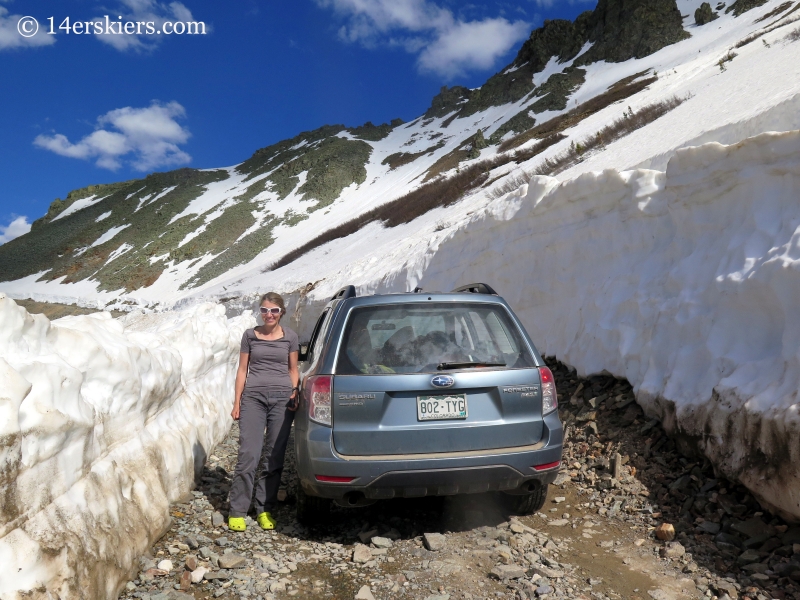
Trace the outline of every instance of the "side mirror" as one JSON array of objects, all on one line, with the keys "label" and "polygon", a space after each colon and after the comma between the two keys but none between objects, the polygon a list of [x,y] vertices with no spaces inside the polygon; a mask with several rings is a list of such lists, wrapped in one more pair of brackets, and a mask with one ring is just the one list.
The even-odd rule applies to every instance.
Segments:
[{"label": "side mirror", "polygon": [[298,362],[306,362],[308,355],[308,343],[303,343],[299,345],[299,349]]}]

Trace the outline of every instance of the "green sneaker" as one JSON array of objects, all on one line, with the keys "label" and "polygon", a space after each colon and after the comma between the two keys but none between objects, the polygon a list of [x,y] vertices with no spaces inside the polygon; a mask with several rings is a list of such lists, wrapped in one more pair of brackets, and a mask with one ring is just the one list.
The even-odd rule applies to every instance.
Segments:
[{"label": "green sneaker", "polygon": [[265,530],[273,530],[277,522],[271,515],[269,512],[262,512],[257,517],[257,521],[260,527]]},{"label": "green sneaker", "polygon": [[241,517],[229,517],[228,522],[228,526],[229,530],[233,531],[242,532],[246,530],[246,525],[245,518]]}]

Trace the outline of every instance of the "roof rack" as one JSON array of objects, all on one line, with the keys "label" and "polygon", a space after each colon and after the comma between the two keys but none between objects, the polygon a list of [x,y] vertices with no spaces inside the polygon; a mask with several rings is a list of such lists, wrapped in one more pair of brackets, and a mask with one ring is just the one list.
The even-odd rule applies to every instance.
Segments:
[{"label": "roof rack", "polygon": [[356,296],[356,290],[353,285],[349,285],[340,289],[331,299],[330,301],[340,299],[342,300],[354,297]]},{"label": "roof rack", "polygon": [[473,283],[463,286],[459,287],[451,291],[454,292],[466,292],[480,294],[498,295],[496,291],[491,287],[487,284],[483,283]]}]

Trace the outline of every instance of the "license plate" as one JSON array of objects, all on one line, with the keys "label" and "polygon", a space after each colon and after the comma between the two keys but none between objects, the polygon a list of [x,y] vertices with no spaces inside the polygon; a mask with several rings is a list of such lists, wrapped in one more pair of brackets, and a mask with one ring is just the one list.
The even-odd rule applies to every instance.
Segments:
[{"label": "license plate", "polygon": [[466,394],[452,394],[454,395],[424,396],[417,397],[417,409],[419,421],[432,420],[466,419],[468,415]]}]

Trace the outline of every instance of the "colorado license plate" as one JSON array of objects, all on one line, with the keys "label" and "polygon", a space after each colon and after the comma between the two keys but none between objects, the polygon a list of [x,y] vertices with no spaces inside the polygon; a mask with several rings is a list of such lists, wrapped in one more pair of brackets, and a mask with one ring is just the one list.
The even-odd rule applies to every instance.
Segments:
[{"label": "colorado license plate", "polygon": [[466,394],[452,394],[454,395],[422,396],[417,397],[418,421],[433,420],[460,419],[466,419],[468,415]]}]

